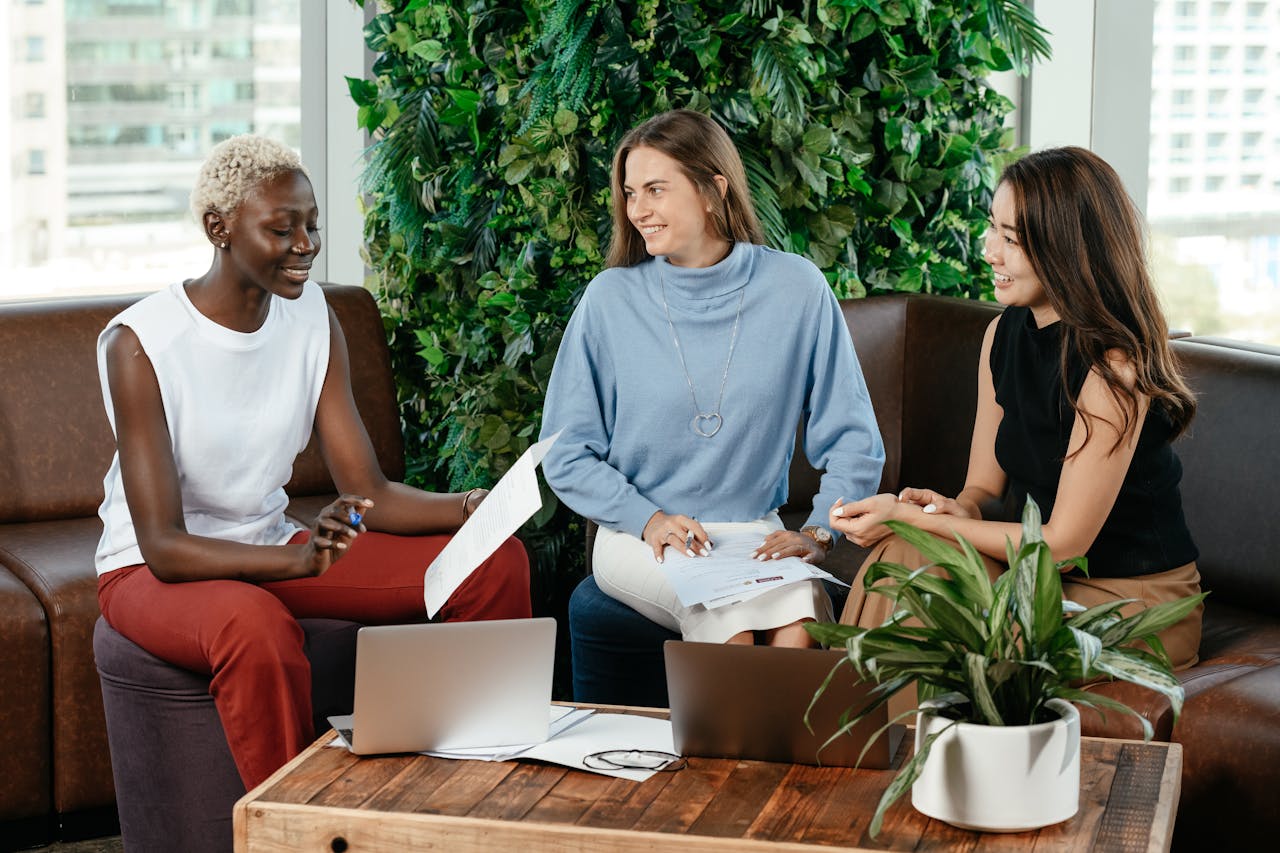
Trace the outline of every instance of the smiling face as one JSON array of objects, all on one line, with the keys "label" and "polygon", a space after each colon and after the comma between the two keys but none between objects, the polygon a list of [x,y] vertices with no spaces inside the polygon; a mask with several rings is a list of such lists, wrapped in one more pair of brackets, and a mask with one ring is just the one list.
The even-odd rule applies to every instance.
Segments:
[{"label": "smiling face", "polygon": [[320,250],[317,207],[310,180],[301,172],[287,171],[266,179],[249,194],[230,217],[226,240],[231,263],[244,279],[272,293],[291,300],[298,297],[310,275],[312,262]]},{"label": "smiling face", "polygon": [[[732,244],[711,230],[706,200],[674,159],[652,147],[638,146],[626,155],[623,183],[627,217],[641,236],[650,255],[667,257],[673,265],[688,267],[705,267],[713,265],[726,256]],[[725,178],[716,175],[718,187]]]},{"label": "smiling face", "polygon": [[992,266],[996,299],[1003,305],[1030,308],[1040,328],[1059,319],[1051,305],[1043,284],[1037,275],[1022,245],[1017,227],[1018,219],[1013,189],[1006,183],[1001,183],[994,194],[988,228],[984,240],[984,259]]}]

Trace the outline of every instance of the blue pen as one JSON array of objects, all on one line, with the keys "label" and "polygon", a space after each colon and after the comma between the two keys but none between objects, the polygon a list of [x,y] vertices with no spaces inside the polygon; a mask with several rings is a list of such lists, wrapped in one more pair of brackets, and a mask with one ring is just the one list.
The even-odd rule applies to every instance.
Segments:
[{"label": "blue pen", "polygon": [[363,516],[354,509],[349,509],[349,519],[351,526],[356,527],[361,523]]}]

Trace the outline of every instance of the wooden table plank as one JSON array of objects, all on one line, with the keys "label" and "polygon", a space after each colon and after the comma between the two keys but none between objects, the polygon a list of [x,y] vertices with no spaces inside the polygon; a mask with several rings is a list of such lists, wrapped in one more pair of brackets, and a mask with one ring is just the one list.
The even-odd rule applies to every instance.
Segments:
[{"label": "wooden table plank", "polygon": [[520,763],[486,796],[465,813],[470,817],[511,821],[519,821],[535,805],[552,790],[567,773],[576,772],[560,766]]},{"label": "wooden table plank", "polygon": [[357,762],[341,775],[319,790],[308,800],[308,804],[316,806],[331,806],[349,807],[358,806],[381,790],[387,784],[414,765],[417,755],[381,757],[377,759]]},{"label": "wooden table plank", "polygon": [[433,758],[431,763],[454,764],[459,766],[443,783],[419,792],[416,798],[415,813],[464,816],[485,802],[493,792],[509,778],[522,770],[522,766],[508,762],[466,762]]},{"label": "wooden table plank", "polygon": [[775,785],[772,796],[765,807],[747,829],[745,837],[772,841],[801,839],[813,823],[822,804],[830,795],[830,791],[838,779],[849,774],[847,768],[817,767],[802,765],[783,766],[787,771],[784,777]]},{"label": "wooden table plank", "polygon": [[[590,773],[571,772],[565,774],[553,788],[524,815],[525,820],[554,823],[576,823],[610,788],[615,781],[627,781]],[[633,788],[636,783],[630,783]]]},{"label": "wooden table plank", "polygon": [[787,774],[789,769],[787,765],[754,761],[741,761],[732,767],[729,777],[713,799],[690,827],[690,833],[743,838],[761,813],[767,809],[774,796],[774,790]]},{"label": "wooden table plank", "polygon": [[412,813],[427,811],[424,805],[437,789],[448,785],[453,776],[463,768],[461,762],[443,761],[415,761],[398,776],[362,803],[361,808],[371,811]]},{"label": "wooden table plank", "polygon": [[736,762],[721,759],[689,758],[686,768],[668,775],[673,776],[633,826],[634,830],[684,834],[699,817],[726,782]]},{"label": "wooden table plank", "polygon": [[638,784],[629,780],[615,778],[600,798],[575,822],[579,825],[599,829],[631,829],[676,774],[672,773],[657,773],[647,781]]}]

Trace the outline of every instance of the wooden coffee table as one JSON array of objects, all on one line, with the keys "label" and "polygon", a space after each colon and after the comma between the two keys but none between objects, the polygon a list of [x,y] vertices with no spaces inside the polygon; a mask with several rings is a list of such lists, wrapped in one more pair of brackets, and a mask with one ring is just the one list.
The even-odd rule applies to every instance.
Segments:
[{"label": "wooden coffee table", "polygon": [[[849,850],[1168,851],[1180,790],[1182,751],[1178,744],[1082,738],[1080,811],[1071,820],[1035,832],[1001,835],[959,830],[915,812],[906,794],[887,814],[880,837],[872,840],[866,831],[876,803],[897,770],[857,770],[719,759],[690,759],[687,768],[636,783],[554,765],[529,762],[453,761],[414,755],[362,758],[326,745],[333,736],[331,731],[237,803],[234,814],[235,851],[248,853],[440,850],[465,853],[512,849],[527,853],[571,850],[815,851],[824,848]],[[898,767],[911,748],[907,737],[894,763]],[[631,713],[662,714],[651,709],[624,709]]]}]

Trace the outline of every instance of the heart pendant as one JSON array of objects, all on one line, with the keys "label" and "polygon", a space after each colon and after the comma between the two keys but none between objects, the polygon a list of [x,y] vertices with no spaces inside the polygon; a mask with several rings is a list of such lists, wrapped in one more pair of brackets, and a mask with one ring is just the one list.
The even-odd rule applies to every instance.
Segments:
[{"label": "heart pendant", "polygon": [[709,438],[717,434],[721,427],[723,422],[721,415],[717,412],[708,414],[699,413],[693,418],[692,427],[695,433],[703,437]]}]

